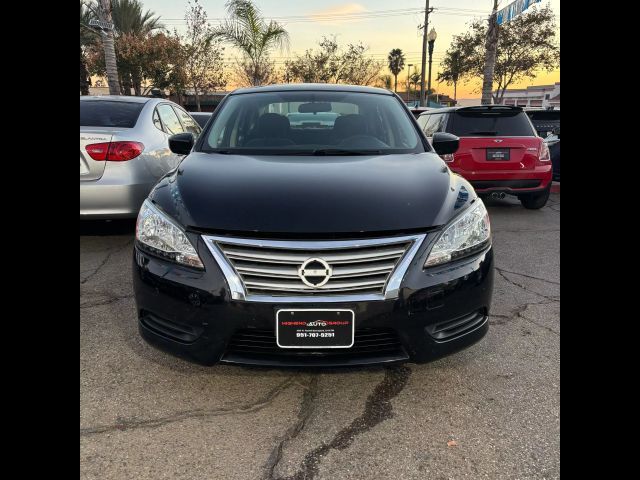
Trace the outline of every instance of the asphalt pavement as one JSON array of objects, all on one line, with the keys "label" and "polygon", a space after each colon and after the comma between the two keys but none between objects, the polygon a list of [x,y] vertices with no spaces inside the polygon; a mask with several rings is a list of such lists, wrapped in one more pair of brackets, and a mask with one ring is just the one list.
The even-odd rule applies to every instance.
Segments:
[{"label": "asphalt pavement", "polygon": [[408,364],[387,368],[336,370],[284,370],[223,366],[203,367],[175,358],[146,344],[138,335],[131,281],[131,258],[134,222],[81,223],[80,250],[80,296],[81,478],[86,479],[422,479],[546,479],[559,478],[559,279],[560,195],[553,193],[547,206],[537,211],[523,209],[515,198],[487,201],[492,225],[497,269],[489,332],[482,341],[464,351],[425,365]]}]

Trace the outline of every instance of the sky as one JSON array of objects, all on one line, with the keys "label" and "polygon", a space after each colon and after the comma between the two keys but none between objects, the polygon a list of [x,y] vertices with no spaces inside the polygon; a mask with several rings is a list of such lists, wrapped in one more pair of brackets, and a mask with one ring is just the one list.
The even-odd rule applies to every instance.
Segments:
[{"label": "sky", "polygon": [[[425,18],[418,10],[424,9],[425,0],[356,0],[254,0],[266,19],[273,19],[283,24],[289,33],[290,43],[288,51],[274,51],[271,57],[281,66],[285,59],[315,47],[322,37],[335,35],[340,45],[361,42],[369,46],[368,55],[384,61],[391,48],[401,48],[406,56],[406,65],[410,64],[420,67],[422,43],[421,32],[418,28]],[[429,16],[429,31],[433,26],[437,33],[433,54],[432,85],[439,93],[453,95],[453,87],[435,83],[439,64],[454,35],[462,33],[467,29],[466,24],[475,18],[488,16],[492,5],[492,0],[431,0],[429,5],[435,9]],[[188,5],[187,0],[142,0],[145,9],[150,9],[160,16],[163,24],[171,30],[175,27],[181,32],[185,29],[184,13]],[[225,0],[200,0],[208,15],[210,23],[215,26],[225,15]],[[540,72],[536,78],[514,84],[509,88],[523,88],[529,85],[549,84],[560,81],[560,70],[551,73]],[[480,96],[479,91],[481,80],[458,85],[457,98],[476,98]],[[542,4],[549,3],[559,22],[560,0],[542,0]],[[405,85],[408,67],[398,78],[398,86]],[[237,53],[227,48],[226,57],[230,62]],[[500,0],[500,7],[506,6],[510,0]]]}]

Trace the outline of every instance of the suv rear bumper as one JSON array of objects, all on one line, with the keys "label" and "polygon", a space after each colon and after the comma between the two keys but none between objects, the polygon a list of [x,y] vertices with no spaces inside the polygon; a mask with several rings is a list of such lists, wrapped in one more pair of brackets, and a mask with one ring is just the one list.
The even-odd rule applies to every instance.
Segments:
[{"label": "suv rear bumper", "polygon": [[552,167],[550,161],[549,164],[537,167],[533,170],[527,171],[503,171],[471,172],[459,169],[454,166],[450,166],[451,170],[467,179],[478,193],[497,192],[516,193],[532,193],[545,190],[549,187],[552,181]]}]

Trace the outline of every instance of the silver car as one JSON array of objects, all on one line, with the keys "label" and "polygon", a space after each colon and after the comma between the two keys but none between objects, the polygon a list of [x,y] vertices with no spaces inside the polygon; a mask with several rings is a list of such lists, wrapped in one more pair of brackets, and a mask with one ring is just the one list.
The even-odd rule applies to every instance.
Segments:
[{"label": "silver car", "polygon": [[178,166],[183,157],[170,152],[168,141],[170,135],[189,131],[197,136],[202,129],[187,112],[175,103],[163,99],[127,96],[80,96],[80,219],[102,219],[136,217],[142,203],[159,178]]}]

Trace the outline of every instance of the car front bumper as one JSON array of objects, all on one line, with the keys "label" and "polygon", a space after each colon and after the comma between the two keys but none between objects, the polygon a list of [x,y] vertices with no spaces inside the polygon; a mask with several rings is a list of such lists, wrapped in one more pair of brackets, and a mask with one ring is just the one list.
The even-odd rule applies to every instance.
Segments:
[{"label": "car front bumper", "polygon": [[[272,366],[351,366],[411,361],[420,363],[432,360],[462,349],[480,340],[488,331],[488,318],[493,286],[493,249],[489,249],[453,264],[422,270],[423,257],[418,255],[404,277],[398,298],[389,300],[324,303],[279,303],[276,296],[272,303],[233,300],[224,276],[214,259],[204,248],[198,248],[206,270],[199,271],[183,267],[148,254],[136,246],[133,261],[133,281],[137,310],[139,330],[143,338],[156,347],[199,363],[210,365],[218,362],[238,364]],[[347,349],[285,349],[277,347],[275,336],[276,310],[288,308],[321,308],[352,309],[355,313],[355,345]]]}]

